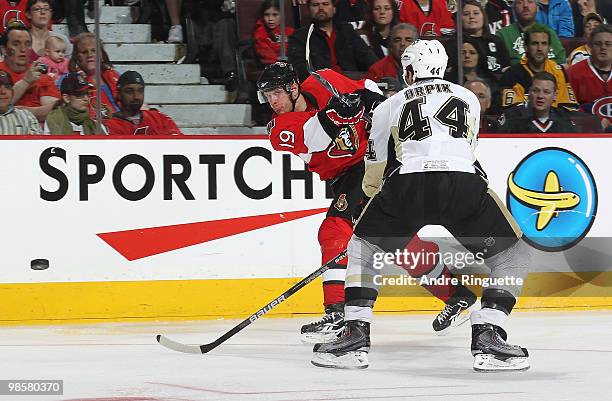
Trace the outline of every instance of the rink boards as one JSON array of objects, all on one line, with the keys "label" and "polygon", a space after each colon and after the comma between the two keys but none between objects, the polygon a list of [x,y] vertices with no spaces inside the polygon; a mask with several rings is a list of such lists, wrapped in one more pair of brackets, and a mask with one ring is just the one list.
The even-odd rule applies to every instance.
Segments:
[{"label": "rink boards", "polygon": [[[3,205],[1,210],[3,258],[0,286],[0,324],[14,324],[77,321],[152,319],[194,319],[244,316],[253,312],[318,267],[321,263],[316,234],[329,203],[324,183],[306,170],[299,158],[273,151],[265,137],[215,136],[192,136],[183,138],[28,138],[2,137],[1,186]],[[604,135],[550,135],[540,137],[516,136],[481,138],[478,154],[492,187],[506,204],[514,202],[513,213],[526,232],[533,231],[531,213],[543,207],[526,203],[522,194],[508,194],[510,176],[517,187],[548,201],[551,194],[570,193],[581,201],[561,205],[543,233],[569,238],[562,253],[534,249],[538,263],[528,277],[520,308],[595,308],[612,306],[611,246],[606,246],[612,237],[612,195],[609,183],[609,158],[612,153],[612,137]],[[389,288],[376,304],[379,312],[402,312],[436,310],[441,305],[418,287]],[[269,314],[280,316],[320,313],[321,283],[314,282]],[[426,229],[422,234],[445,235],[443,229]],[[33,264],[34,259],[48,259],[49,267]],[[530,177],[541,183],[533,186]]]}]

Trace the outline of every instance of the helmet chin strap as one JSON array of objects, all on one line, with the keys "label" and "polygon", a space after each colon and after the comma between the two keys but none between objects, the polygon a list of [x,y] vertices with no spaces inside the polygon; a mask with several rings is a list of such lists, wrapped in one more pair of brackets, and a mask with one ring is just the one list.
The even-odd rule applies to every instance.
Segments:
[{"label": "helmet chin strap", "polygon": [[291,112],[294,112],[295,110],[296,105],[297,101],[298,100],[301,93],[300,90],[299,83],[298,85],[298,91],[297,95],[294,100],[292,94],[292,90],[287,91],[286,87],[285,89],[289,96],[290,100],[292,104],[292,108]]}]

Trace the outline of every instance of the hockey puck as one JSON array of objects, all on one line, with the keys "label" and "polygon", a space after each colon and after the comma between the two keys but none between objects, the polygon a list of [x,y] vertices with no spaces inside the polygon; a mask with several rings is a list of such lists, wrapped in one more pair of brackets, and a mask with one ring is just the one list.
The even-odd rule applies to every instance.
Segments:
[{"label": "hockey puck", "polygon": [[49,260],[47,259],[35,259],[31,260],[30,265],[32,270],[45,270],[49,268]]}]

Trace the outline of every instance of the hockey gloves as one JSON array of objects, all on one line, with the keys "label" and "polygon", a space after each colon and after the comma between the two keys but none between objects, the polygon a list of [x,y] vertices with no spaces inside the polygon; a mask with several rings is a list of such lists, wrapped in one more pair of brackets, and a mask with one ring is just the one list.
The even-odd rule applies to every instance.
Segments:
[{"label": "hockey gloves", "polygon": [[355,93],[356,94],[345,94],[346,103],[332,96],[324,109],[319,112],[320,121],[322,117],[326,119],[336,126],[339,127],[347,125],[355,125],[360,121],[364,113],[364,106],[359,95]]}]

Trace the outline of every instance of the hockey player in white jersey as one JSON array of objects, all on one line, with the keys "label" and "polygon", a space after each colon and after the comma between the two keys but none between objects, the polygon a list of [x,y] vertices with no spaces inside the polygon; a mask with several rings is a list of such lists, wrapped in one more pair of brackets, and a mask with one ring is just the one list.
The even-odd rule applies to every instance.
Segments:
[{"label": "hockey player in white jersey", "polygon": [[[373,263],[376,253],[392,254],[401,249],[424,225],[444,225],[469,252],[482,255],[491,271],[491,276],[498,284],[483,288],[482,309],[471,313],[472,333],[471,351],[474,356],[474,369],[481,371],[506,370],[523,370],[529,367],[527,350],[519,346],[508,344],[504,323],[514,306],[528,270],[529,248],[523,241],[520,229],[501,201],[488,187],[486,177],[474,155],[478,137],[480,106],[477,97],[469,90],[442,79],[448,60],[444,47],[436,40],[419,40],[407,48],[402,55],[402,65],[408,87],[379,105],[374,112],[370,137],[370,148],[366,155],[366,171],[363,183],[365,194],[374,197],[360,217],[348,246],[348,264],[345,288],[345,330],[335,342],[315,345],[312,361],[316,366],[339,368],[363,368],[368,367],[369,335],[373,314],[372,310],[378,294]],[[385,167],[387,172],[380,192],[376,193],[381,184]]]}]

